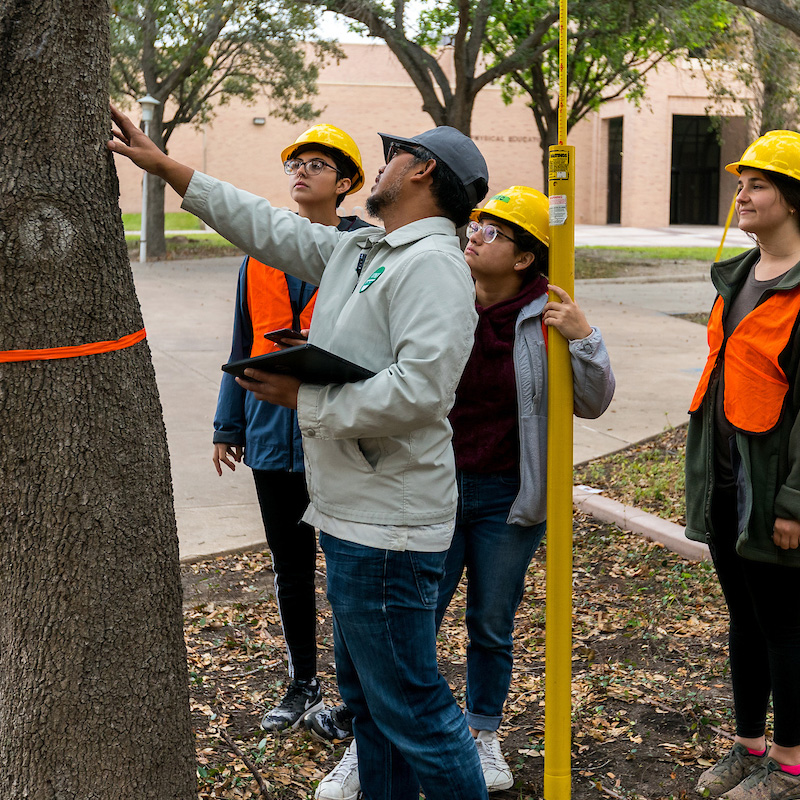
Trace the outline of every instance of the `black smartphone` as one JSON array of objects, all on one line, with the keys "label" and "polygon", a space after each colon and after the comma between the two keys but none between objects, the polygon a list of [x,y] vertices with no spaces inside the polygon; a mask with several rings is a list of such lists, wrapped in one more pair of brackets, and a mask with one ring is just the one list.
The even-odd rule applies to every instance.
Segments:
[{"label": "black smartphone", "polygon": [[278,344],[282,344],[284,339],[301,339],[304,341],[308,338],[301,333],[290,328],[284,328],[265,333],[263,337]]}]

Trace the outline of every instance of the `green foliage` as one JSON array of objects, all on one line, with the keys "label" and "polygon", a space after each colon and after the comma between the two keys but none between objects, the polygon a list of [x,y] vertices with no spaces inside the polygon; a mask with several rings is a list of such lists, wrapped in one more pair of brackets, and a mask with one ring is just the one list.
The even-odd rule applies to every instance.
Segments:
[{"label": "green foliage", "polygon": [[[744,8],[739,11],[728,37],[716,46],[711,54],[724,69],[707,73],[707,83],[714,98],[712,107],[720,114],[730,111],[740,113],[740,108],[753,125],[752,137],[774,129],[796,129],[800,121],[800,62],[798,58],[798,37],[787,29]],[[731,72],[736,80],[731,81]]]},{"label": "green foliage", "polygon": [[[724,0],[675,0],[665,3],[648,0],[636,3],[620,3],[615,0],[576,0],[569,4],[567,67],[565,74],[568,109],[567,130],[609,100],[622,97],[639,104],[645,96],[647,73],[663,60],[709,45],[725,35],[733,10]],[[502,82],[505,99],[509,103],[514,96],[526,95],[541,137],[543,150],[556,141],[559,77],[558,28],[553,24],[544,32],[535,51],[528,51],[528,57],[504,72]],[[517,0],[513,4],[494,0],[492,10],[483,38],[483,50],[491,65],[514,60],[523,43],[529,42],[543,16],[558,9],[551,0]],[[452,31],[456,20],[448,7],[424,12],[426,41],[441,40]]]},{"label": "green foliage", "polygon": [[540,48],[543,35],[557,19],[556,6],[552,7],[538,19],[530,35],[510,50],[507,58],[499,59],[487,68],[482,50],[488,27],[496,16],[516,4],[504,5],[498,0],[421,0],[418,18],[413,21],[408,18],[406,0],[301,0],[309,5],[324,8],[353,22],[359,30],[384,41],[398,59],[420,93],[423,103],[423,110],[431,116],[436,125],[450,125],[469,135],[475,99],[480,90],[509,72],[529,64]]},{"label": "green foliage", "polygon": [[[162,103],[157,110],[156,129],[164,145],[177,125],[193,122],[199,124],[209,120],[214,104],[222,104],[234,97],[252,102],[259,92],[267,93],[272,103],[271,114],[288,120],[311,119],[315,114],[307,98],[315,92],[320,63],[328,56],[340,57],[341,53],[333,44],[317,40],[314,34],[317,13],[311,8],[282,0],[264,3],[259,0],[139,0],[112,0],[111,32],[112,54],[111,93],[116,100],[134,100],[148,92]],[[171,118],[162,121],[161,114],[168,99]],[[301,43],[305,40],[313,42],[311,57]]]}]

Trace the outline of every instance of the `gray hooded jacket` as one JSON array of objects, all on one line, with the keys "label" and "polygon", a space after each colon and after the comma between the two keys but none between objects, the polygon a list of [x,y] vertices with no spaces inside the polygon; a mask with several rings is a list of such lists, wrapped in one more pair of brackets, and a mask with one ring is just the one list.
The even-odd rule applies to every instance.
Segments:
[{"label": "gray hooded jacket", "polygon": [[[519,419],[520,455],[520,491],[510,510],[507,523],[529,526],[543,522],[546,517],[546,502],[547,416],[548,410],[547,355],[541,315],[548,296],[542,295],[520,310],[516,323],[514,349],[514,359]],[[613,398],[615,383],[608,353],[600,331],[592,327],[592,333],[584,339],[569,342],[570,359],[573,372],[574,414],[584,418],[597,418],[605,411]]]}]

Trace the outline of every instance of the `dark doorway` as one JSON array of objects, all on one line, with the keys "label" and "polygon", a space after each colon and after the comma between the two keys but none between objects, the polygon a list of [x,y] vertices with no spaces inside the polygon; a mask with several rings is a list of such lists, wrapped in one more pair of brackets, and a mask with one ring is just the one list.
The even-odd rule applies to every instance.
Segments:
[{"label": "dark doorway", "polygon": [[670,224],[691,224],[714,225],[718,224],[720,145],[708,117],[673,115],[670,212]]},{"label": "dark doorway", "polygon": [[608,120],[608,135],[607,220],[607,224],[619,224],[621,220],[622,157],[623,133],[623,117],[616,117]]}]

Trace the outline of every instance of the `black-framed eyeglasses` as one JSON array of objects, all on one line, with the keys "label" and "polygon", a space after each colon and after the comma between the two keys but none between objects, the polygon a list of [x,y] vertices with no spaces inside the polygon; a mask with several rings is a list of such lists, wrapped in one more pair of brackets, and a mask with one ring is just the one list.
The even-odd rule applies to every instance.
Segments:
[{"label": "black-framed eyeglasses", "polygon": [[307,174],[313,176],[320,174],[325,167],[332,169],[339,175],[342,174],[339,169],[320,158],[315,158],[305,161],[299,158],[290,158],[284,162],[284,170],[287,175],[295,175],[301,167],[304,167]]},{"label": "black-framed eyeglasses", "polygon": [[516,240],[498,230],[496,226],[492,224],[488,224],[482,225],[475,221],[471,221],[467,224],[466,229],[468,236],[472,236],[480,231],[484,242],[488,245],[495,240],[498,235],[516,244]]},{"label": "black-framed eyeglasses", "polygon": [[396,142],[392,142],[387,153],[386,161],[387,165],[399,152],[406,152],[418,157],[418,150],[414,146],[403,143]]}]

